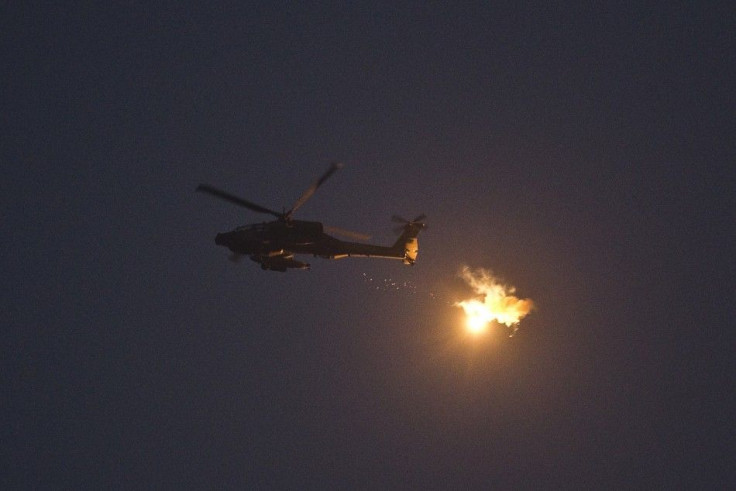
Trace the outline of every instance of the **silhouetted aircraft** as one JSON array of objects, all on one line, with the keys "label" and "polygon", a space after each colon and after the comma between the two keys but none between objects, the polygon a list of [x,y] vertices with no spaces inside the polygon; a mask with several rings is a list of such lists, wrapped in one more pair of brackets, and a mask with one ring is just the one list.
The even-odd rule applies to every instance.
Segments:
[{"label": "silhouetted aircraft", "polygon": [[303,193],[290,209],[281,213],[256,204],[205,184],[199,184],[197,191],[204,192],[256,212],[276,216],[276,221],[241,226],[229,232],[217,233],[215,243],[226,247],[233,252],[233,260],[245,256],[260,264],[262,269],[284,272],[289,268],[302,269],[310,269],[310,264],[294,259],[295,254],[309,254],[327,259],[339,259],[347,257],[365,257],[395,259],[402,260],[404,264],[413,265],[418,255],[418,234],[425,226],[423,213],[412,220],[407,220],[395,215],[391,219],[402,224],[399,230],[401,234],[393,245],[384,246],[340,240],[325,233],[327,232],[367,241],[368,236],[334,227],[325,226],[319,222],[294,220],[293,215],[335,171],[343,166],[335,163]]}]

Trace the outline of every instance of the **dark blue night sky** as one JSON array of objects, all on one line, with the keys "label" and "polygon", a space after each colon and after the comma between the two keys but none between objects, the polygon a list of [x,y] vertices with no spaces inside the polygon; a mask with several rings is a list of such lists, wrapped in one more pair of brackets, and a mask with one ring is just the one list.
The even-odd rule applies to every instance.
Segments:
[{"label": "dark blue night sky", "polygon": [[[191,3],[17,4],[0,9],[2,148],[2,406],[0,484],[4,489],[208,488],[259,489],[728,488],[736,480],[733,339],[736,261],[736,120],[736,10],[727,2],[620,2],[599,6],[577,3],[368,4],[223,2],[215,6]],[[312,271],[265,272],[247,259],[235,265],[214,241],[215,234],[264,217],[193,191],[203,181],[279,211],[290,204],[334,160],[345,164],[298,213],[299,218],[369,233],[381,245],[395,241],[390,215],[428,215],[415,267],[387,260],[308,258]],[[511,339],[498,329],[472,340],[463,334],[463,313],[451,303],[469,292],[456,273],[465,265],[490,269],[538,305]]]}]

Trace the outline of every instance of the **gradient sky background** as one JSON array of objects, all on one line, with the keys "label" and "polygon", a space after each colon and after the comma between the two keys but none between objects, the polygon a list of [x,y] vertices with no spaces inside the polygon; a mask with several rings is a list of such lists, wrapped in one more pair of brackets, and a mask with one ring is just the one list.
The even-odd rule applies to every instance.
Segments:
[{"label": "gradient sky background", "polygon": [[[29,6],[19,1],[0,12],[2,47],[2,311],[2,488],[292,488],[725,487],[736,479],[734,413],[735,195],[735,11],[730,2],[616,2],[607,7],[575,2],[475,4],[284,4],[225,2],[213,7],[189,2]],[[377,244],[394,242],[390,215],[428,215],[415,268],[383,260],[310,260],[312,272],[267,273],[248,260],[232,264],[214,234],[264,217],[193,191],[204,181],[271,208],[287,207],[335,159],[346,163],[300,211],[298,217],[370,233]],[[469,293],[456,275],[462,265],[489,268],[538,304],[513,339],[498,331],[474,340],[463,335],[463,313],[449,302]]]}]

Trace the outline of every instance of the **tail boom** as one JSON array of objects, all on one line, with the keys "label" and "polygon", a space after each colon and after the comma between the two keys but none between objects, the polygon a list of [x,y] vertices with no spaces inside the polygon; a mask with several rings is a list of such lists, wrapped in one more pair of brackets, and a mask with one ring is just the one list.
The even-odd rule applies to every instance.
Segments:
[{"label": "tail boom", "polygon": [[329,259],[339,259],[349,257],[370,257],[402,260],[404,264],[413,265],[417,258],[419,249],[418,244],[418,234],[425,227],[424,223],[416,222],[409,222],[404,227],[400,236],[392,246],[381,246],[350,242],[336,241],[336,251],[330,254],[314,254]]}]

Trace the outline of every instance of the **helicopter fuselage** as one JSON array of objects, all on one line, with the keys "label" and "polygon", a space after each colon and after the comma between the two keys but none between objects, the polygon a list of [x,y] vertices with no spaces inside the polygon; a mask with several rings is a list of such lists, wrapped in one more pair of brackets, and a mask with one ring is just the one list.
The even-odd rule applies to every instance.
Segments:
[{"label": "helicopter fuselage", "polygon": [[283,271],[287,268],[308,269],[310,265],[293,259],[293,254],[308,254],[328,259],[338,259],[348,257],[377,257],[403,260],[407,264],[413,264],[418,251],[417,236],[423,225],[419,224],[407,226],[405,231],[393,246],[384,246],[339,240],[325,233],[321,222],[293,220],[287,222],[278,220],[270,222],[241,226],[231,231],[217,234],[215,244],[224,246],[237,255],[247,255],[253,260],[260,263],[264,269]]}]

